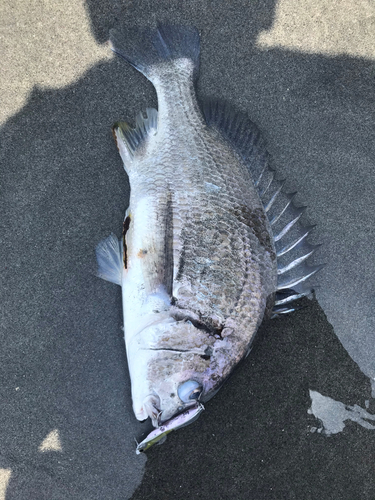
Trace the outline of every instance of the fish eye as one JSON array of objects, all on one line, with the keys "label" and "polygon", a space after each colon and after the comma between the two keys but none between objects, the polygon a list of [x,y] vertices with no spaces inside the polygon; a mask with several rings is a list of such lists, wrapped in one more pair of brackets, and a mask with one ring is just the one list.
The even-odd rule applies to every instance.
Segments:
[{"label": "fish eye", "polygon": [[193,400],[198,400],[202,392],[202,388],[200,384],[194,380],[189,380],[183,383],[182,383],[178,389],[178,395],[181,401],[185,403],[187,403]]}]

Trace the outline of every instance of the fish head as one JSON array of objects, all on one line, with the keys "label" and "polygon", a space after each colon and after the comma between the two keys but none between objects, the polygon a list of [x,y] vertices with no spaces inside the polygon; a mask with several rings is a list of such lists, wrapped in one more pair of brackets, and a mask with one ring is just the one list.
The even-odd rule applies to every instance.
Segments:
[{"label": "fish head", "polygon": [[141,420],[150,417],[155,428],[167,421],[201,402],[209,400],[218,390],[237,361],[234,356],[233,343],[227,338],[217,338],[206,331],[196,326],[189,320],[176,320],[169,317],[161,321],[155,322],[142,331],[143,348],[129,357],[132,361],[131,370],[133,407],[137,418]]}]

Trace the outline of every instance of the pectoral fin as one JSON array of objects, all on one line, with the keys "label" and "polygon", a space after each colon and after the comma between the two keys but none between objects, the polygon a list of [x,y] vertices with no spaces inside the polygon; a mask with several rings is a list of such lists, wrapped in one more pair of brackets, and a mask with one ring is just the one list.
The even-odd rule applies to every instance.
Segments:
[{"label": "pectoral fin", "polygon": [[116,235],[112,234],[99,243],[96,248],[96,256],[98,265],[97,276],[103,279],[121,286],[122,282],[123,265],[123,258],[122,241],[117,239]]}]

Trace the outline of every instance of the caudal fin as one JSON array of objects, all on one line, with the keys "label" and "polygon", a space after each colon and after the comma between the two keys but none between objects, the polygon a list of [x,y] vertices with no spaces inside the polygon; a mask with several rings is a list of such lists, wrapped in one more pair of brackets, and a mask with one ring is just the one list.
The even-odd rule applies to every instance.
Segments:
[{"label": "caudal fin", "polygon": [[172,62],[178,59],[184,58],[189,59],[193,62],[194,68],[197,71],[199,63],[200,39],[198,31],[195,27],[184,26],[160,25],[156,29],[150,30],[124,30],[120,31],[112,29],[110,32],[110,44],[113,51],[126,60],[149,79],[153,81],[153,69],[162,63],[167,62]]}]

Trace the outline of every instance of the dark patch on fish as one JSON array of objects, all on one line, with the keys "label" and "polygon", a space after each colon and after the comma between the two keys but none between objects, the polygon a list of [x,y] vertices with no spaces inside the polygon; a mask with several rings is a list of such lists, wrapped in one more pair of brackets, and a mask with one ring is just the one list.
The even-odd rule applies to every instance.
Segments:
[{"label": "dark patch on fish", "polygon": [[173,206],[172,193],[168,188],[164,225],[165,236],[164,240],[165,244],[164,249],[164,280],[163,280],[166,290],[167,294],[172,298],[173,288],[173,268],[174,270],[173,261]]},{"label": "dark patch on fish", "polygon": [[183,245],[180,254],[178,271],[176,277],[176,281],[182,280],[181,279],[183,275],[185,265],[186,253],[186,248],[185,243],[186,241],[185,232],[183,229],[181,236],[182,242],[183,240]]},{"label": "dark patch on fish", "polygon": [[130,216],[127,216],[124,221],[123,224],[123,229],[122,233],[123,241],[123,260],[125,268],[126,270],[127,268],[127,251],[126,238],[126,234],[130,226],[130,220],[131,222]]},{"label": "dark patch on fish", "polygon": [[276,258],[276,254],[273,247],[270,234],[267,228],[266,222],[267,218],[263,208],[259,208],[251,209],[245,205],[241,205],[234,208],[234,213],[237,218],[243,223],[247,225],[253,232],[262,246],[270,255],[273,262]]},{"label": "dark patch on fish", "polygon": [[206,359],[210,359],[213,354],[213,350],[211,346],[208,346],[205,350],[205,354],[201,356],[202,358],[208,360]]},{"label": "dark patch on fish", "polygon": [[178,308],[178,301],[177,303],[177,307],[173,307],[170,311],[171,316],[177,321],[190,321],[194,327],[200,330],[205,331],[208,335],[213,336],[217,338],[222,338],[221,333],[225,326],[216,322],[210,317],[203,317],[198,310],[198,314],[187,310],[182,308]]}]

